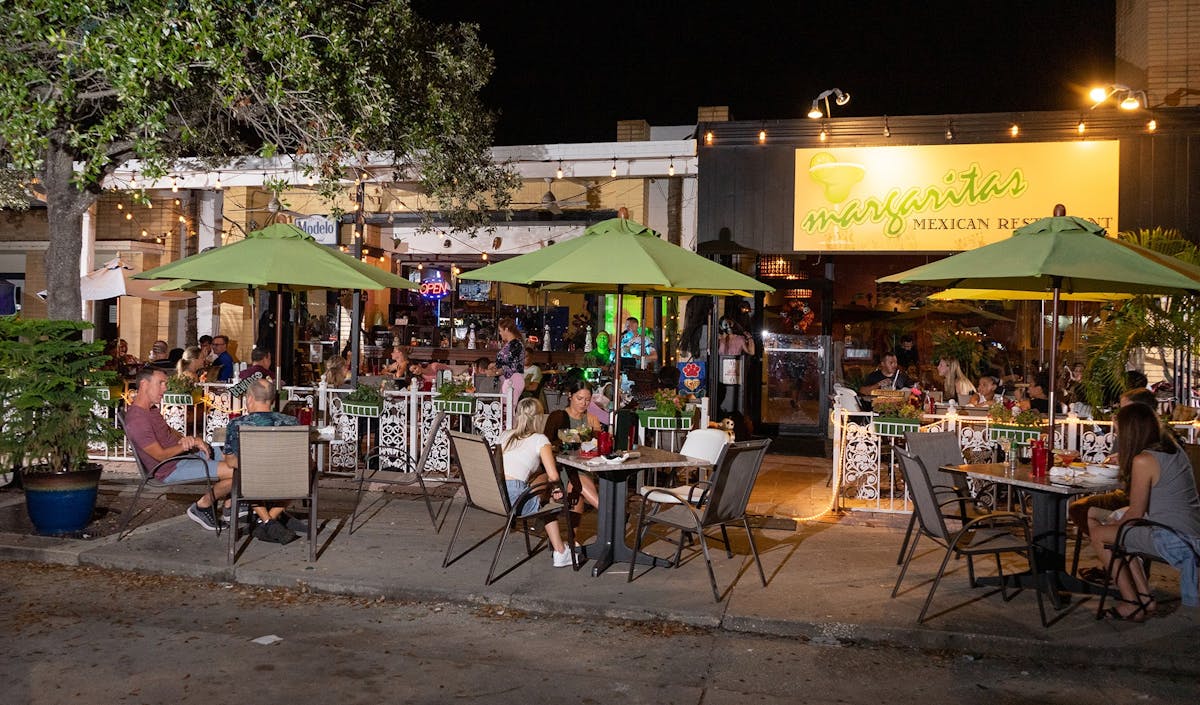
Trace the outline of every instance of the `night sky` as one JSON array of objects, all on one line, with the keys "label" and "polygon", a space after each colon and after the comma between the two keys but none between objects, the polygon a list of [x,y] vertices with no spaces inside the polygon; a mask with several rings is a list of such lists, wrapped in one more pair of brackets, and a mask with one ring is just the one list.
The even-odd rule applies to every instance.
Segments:
[{"label": "night sky", "polygon": [[431,20],[477,22],[484,41],[495,53],[496,69],[483,99],[500,113],[495,144],[613,141],[618,119],[646,119],[653,125],[695,124],[698,105],[728,105],[735,120],[803,118],[816,94],[835,85],[852,95],[849,105],[833,108],[833,117],[1075,109],[1086,106],[1085,87],[1113,81],[1115,4],[1112,0],[975,2],[787,2],[635,2],[555,3],[464,0],[413,0],[417,11]]}]

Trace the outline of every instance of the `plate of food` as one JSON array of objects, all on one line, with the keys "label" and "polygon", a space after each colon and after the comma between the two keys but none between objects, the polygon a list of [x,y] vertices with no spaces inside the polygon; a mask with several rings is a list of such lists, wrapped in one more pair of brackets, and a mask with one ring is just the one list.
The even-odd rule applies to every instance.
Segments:
[{"label": "plate of food", "polygon": [[1111,479],[1117,477],[1119,472],[1119,467],[1114,464],[1091,464],[1087,465],[1087,473],[1098,477]]}]

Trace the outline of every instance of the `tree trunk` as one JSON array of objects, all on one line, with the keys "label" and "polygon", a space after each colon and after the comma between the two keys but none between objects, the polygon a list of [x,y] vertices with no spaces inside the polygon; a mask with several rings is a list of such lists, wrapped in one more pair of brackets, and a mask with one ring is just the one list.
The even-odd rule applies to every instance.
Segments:
[{"label": "tree trunk", "polygon": [[82,216],[96,199],[96,194],[78,189],[72,180],[74,176],[72,155],[53,138],[47,151],[42,180],[47,192],[46,198],[49,236],[49,244],[45,256],[45,268],[47,280],[47,301],[48,319],[82,320],[82,307],[80,285],[80,269],[82,238]]}]

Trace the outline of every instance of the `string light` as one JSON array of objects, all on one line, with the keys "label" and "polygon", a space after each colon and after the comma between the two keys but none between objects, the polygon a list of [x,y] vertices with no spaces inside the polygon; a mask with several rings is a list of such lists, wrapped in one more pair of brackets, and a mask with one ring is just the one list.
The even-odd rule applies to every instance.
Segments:
[{"label": "string light", "polygon": [[177,198],[175,198],[173,202],[175,206],[180,206],[181,204],[181,199]]},{"label": "string light", "polygon": [[130,188],[137,188],[137,172],[132,172],[130,180]]},{"label": "string light", "polygon": [[221,174],[219,170],[216,173],[216,177],[214,185],[214,189],[218,191],[222,190]]},{"label": "string light", "polygon": [[758,140],[759,144],[765,144],[767,136],[767,134],[765,130],[760,129],[758,136]]},{"label": "string light", "polygon": [[618,173],[617,166],[616,158],[614,156],[613,160],[613,164],[609,174],[612,178],[616,178]]},{"label": "string light", "polygon": [[887,115],[884,116],[883,135],[886,139],[891,137],[891,133],[889,121]]},{"label": "string light", "polygon": [[1015,123],[1011,125],[1009,132],[1012,138],[1016,138],[1019,136],[1020,130],[1019,126]]},{"label": "string light", "polygon": [[1157,128],[1157,121],[1154,119],[1150,119],[1147,124],[1147,130],[1150,132],[1154,132]]},{"label": "string light", "polygon": [[182,223],[186,223],[186,217],[182,214],[178,216],[178,222]]},{"label": "string light", "polygon": [[119,201],[116,205],[116,209],[119,211],[122,211],[124,207],[122,202],[121,204]]},{"label": "string light", "polygon": [[178,181],[178,177],[172,174],[171,181],[171,191],[177,193],[179,190]]},{"label": "string light", "polygon": [[556,179],[559,180],[563,179],[564,173],[562,164],[562,160],[559,160],[558,165],[556,172]]},{"label": "string light", "polygon": [[667,171],[668,175],[673,177],[675,174],[675,168],[673,162],[673,157],[671,157]]},{"label": "string light", "polygon": [[1081,118],[1077,125],[1077,132],[1081,135],[1085,133],[1086,129],[1086,125],[1085,121]]},{"label": "string light", "polygon": [[128,222],[129,221],[133,219],[132,213],[130,212],[126,212],[125,214],[125,218]]},{"label": "string light", "polygon": [[485,251],[481,253],[481,258],[484,262],[488,260],[488,255]]},{"label": "string light", "polygon": [[711,131],[707,131],[705,134],[705,145],[712,145],[714,141],[714,133]]},{"label": "string light", "polygon": [[828,136],[827,130],[823,127],[819,134],[819,141],[824,142],[827,140]]}]

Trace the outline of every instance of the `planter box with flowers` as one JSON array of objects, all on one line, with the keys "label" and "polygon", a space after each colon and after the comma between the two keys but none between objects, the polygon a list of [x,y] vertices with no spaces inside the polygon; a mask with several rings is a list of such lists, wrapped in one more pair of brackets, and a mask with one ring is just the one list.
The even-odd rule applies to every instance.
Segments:
[{"label": "planter box with flowers", "polygon": [[681,429],[690,429],[693,424],[692,414],[685,413],[682,399],[673,390],[660,390],[655,393],[655,409],[638,412],[639,420],[643,427],[650,430],[675,431]]},{"label": "planter box with flowers", "polygon": [[1043,432],[1041,427],[1042,415],[1036,410],[1023,410],[1014,415],[1012,411],[1003,404],[994,404],[989,410],[988,440],[994,442],[1008,442],[1015,441],[1020,444],[1026,444],[1039,438]]},{"label": "planter box with flowers", "polygon": [[439,386],[433,401],[434,411],[455,415],[464,415],[469,416],[474,413],[475,401],[474,397],[466,397],[465,393],[471,384],[466,381],[456,381],[454,382],[446,382]]},{"label": "planter box with flowers", "polygon": [[345,397],[342,404],[342,412],[349,416],[376,418],[380,416],[383,403],[382,395],[379,390],[367,385],[360,384],[357,388]]},{"label": "planter box with flowers", "polygon": [[885,436],[902,436],[906,433],[918,430],[921,424],[921,411],[903,399],[893,399],[881,398],[874,401],[873,410],[877,415],[872,421],[872,431],[878,435]]}]

